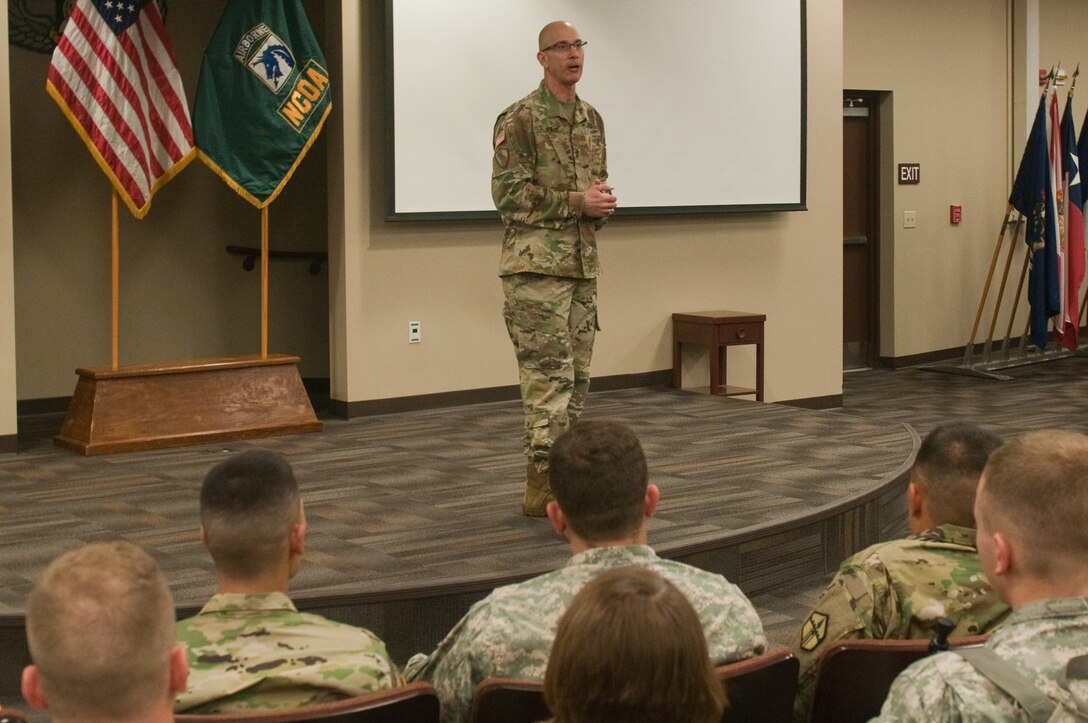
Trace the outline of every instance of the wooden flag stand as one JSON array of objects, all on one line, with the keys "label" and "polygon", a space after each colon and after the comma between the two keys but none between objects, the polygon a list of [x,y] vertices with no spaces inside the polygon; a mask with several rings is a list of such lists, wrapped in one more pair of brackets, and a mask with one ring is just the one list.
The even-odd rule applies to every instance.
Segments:
[{"label": "wooden flag stand", "polygon": [[297,369],[298,357],[275,354],[270,356],[267,350],[268,290],[268,209],[262,207],[261,355],[123,366],[118,366],[119,282],[118,195],[114,190],[112,204],[112,366],[76,369],[79,378],[62,430],[54,439],[55,445],[86,455],[94,455],[191,445],[228,440],[320,431],[324,426],[315,415]]}]

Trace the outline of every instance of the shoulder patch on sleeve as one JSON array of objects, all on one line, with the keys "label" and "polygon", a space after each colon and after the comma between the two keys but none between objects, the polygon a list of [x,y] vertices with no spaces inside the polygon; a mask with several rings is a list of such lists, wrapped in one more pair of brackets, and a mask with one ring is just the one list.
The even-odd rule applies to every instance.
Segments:
[{"label": "shoulder patch on sleeve", "polygon": [[827,636],[829,616],[819,612],[813,611],[809,617],[802,626],[800,646],[803,651],[810,652],[820,645]]},{"label": "shoulder patch on sleeve", "polygon": [[501,129],[495,138],[494,145],[496,149],[504,142],[505,138],[505,129]]}]

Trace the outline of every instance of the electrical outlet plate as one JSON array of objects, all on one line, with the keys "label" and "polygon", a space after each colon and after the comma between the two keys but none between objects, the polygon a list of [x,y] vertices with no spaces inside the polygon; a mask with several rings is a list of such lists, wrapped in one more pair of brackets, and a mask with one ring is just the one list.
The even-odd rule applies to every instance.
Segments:
[{"label": "electrical outlet plate", "polygon": [[421,343],[421,323],[418,321],[409,321],[409,343]]},{"label": "electrical outlet plate", "polygon": [[917,223],[917,218],[916,211],[904,211],[904,217],[903,228],[915,228]]}]

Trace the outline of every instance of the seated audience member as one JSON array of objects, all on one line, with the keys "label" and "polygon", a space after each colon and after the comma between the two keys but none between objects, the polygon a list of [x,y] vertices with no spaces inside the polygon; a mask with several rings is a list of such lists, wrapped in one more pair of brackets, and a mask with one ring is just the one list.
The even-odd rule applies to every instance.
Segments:
[{"label": "seated audience member", "polygon": [[973,507],[980,474],[991,453],[1000,445],[1000,438],[970,423],[951,423],[937,427],[923,440],[913,466],[907,492],[908,526],[912,534],[909,538],[876,544],[846,559],[813,608],[791,646],[800,662],[799,684],[793,719],[803,722],[811,705],[818,658],[834,642],[845,639],[905,639],[932,638],[935,619],[946,616],[956,625],[952,635],[971,635],[987,632],[1000,623],[1009,612],[982,573],[977,549]]},{"label": "seated audience member", "polygon": [[56,559],[39,578],[27,601],[26,620],[27,641],[33,663],[22,672],[22,695],[33,707],[48,711],[55,723],[155,723],[174,720],[172,706],[174,695],[185,688],[187,671],[184,649],[174,643],[175,610],[170,590],[156,563],[141,548],[126,542],[91,544],[71,551]]},{"label": "seated audience member", "polygon": [[466,722],[474,689],[487,676],[542,679],[558,621],[576,593],[590,580],[608,569],[638,564],[659,572],[685,595],[700,616],[711,660],[718,665],[763,653],[766,642],[758,614],[742,592],[720,575],[658,557],[647,544],[646,520],[652,515],[659,501],[658,487],[648,483],[646,462],[639,440],[629,428],[614,422],[580,422],[555,442],[549,456],[550,483],[556,499],[547,505],[547,513],[555,530],[567,538],[573,556],[563,568],[523,582],[499,588],[473,606],[429,656],[414,655],[406,671],[409,678],[430,681],[438,691],[445,723]]},{"label": "seated audience member", "polygon": [[1073,709],[1088,716],[1088,481],[1088,437],[1074,432],[1048,430],[1022,435],[1003,445],[992,455],[983,474],[975,505],[979,554],[984,570],[999,595],[1014,611],[978,652],[991,651],[1021,684],[997,683],[957,651],[936,654],[913,664],[897,677],[881,712],[881,721],[1028,721],[1033,719],[1012,698],[1013,688],[1032,690],[1067,714],[1062,720],[1074,720]]},{"label": "seated audience member", "polygon": [[706,641],[698,615],[681,592],[660,575],[645,567],[632,566],[606,571],[586,584],[575,596],[559,622],[545,673],[545,699],[554,716],[551,723],[580,723],[584,721],[638,721],[642,723],[719,723],[725,703],[725,693],[708,656]]},{"label": "seated audience member", "polygon": [[177,640],[187,645],[191,672],[188,689],[177,698],[175,710],[191,713],[243,712],[249,710],[287,708],[348,697],[397,685],[402,681],[382,642],[369,631],[298,611],[288,596],[289,581],[299,570],[303,557],[306,522],[298,485],[290,464],[280,453],[258,449],[238,453],[214,466],[206,475],[200,494],[201,538],[216,566],[217,592],[197,615],[177,623]]}]

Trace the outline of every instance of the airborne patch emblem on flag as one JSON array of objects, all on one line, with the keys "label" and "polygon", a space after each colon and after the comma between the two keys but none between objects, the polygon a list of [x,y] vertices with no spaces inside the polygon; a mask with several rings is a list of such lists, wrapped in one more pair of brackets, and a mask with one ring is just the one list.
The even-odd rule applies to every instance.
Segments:
[{"label": "airborne patch emblem on flag", "polygon": [[806,652],[810,652],[816,648],[827,637],[828,623],[829,617],[825,614],[813,611],[802,627],[800,647]]},{"label": "airborne patch emblem on flag", "polygon": [[278,94],[280,90],[288,81],[296,65],[295,59],[290,47],[265,24],[261,23],[242,36],[237,45],[234,55],[241,62],[274,93]]}]

